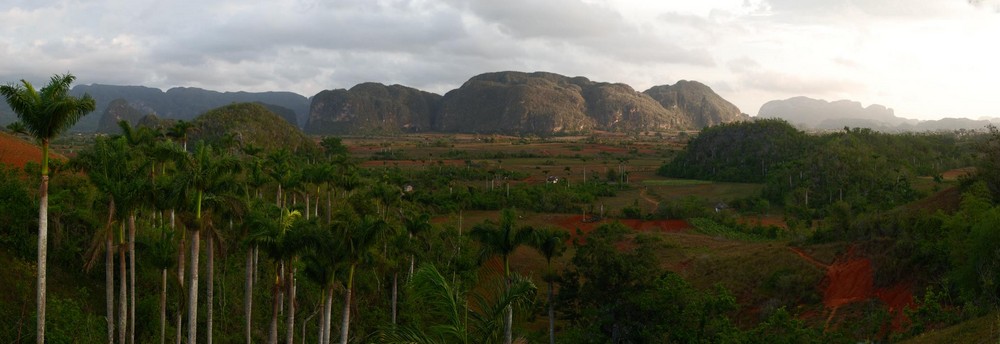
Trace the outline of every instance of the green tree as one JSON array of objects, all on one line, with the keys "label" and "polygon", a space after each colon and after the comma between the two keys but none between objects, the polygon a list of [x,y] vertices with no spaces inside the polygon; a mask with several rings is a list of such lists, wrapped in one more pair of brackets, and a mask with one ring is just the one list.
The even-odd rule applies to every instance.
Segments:
[{"label": "green tree", "polygon": [[409,324],[388,329],[382,333],[381,340],[386,343],[464,343],[490,344],[501,342],[501,327],[507,316],[507,310],[515,308],[522,309],[528,307],[534,300],[537,290],[531,280],[519,274],[513,274],[511,278],[493,279],[484,286],[473,292],[465,288],[460,284],[450,283],[433,264],[425,264],[416,270],[408,286],[410,302],[419,304],[427,322],[418,324]]},{"label": "green tree", "polygon": [[[194,344],[197,339],[198,279],[201,229],[206,228],[203,205],[205,200],[220,197],[229,187],[233,173],[236,167],[234,159],[218,154],[209,146],[199,143],[196,147],[194,153],[186,155],[179,163],[180,173],[175,179],[174,190],[187,193],[193,201],[193,223],[189,228],[191,232],[190,263],[187,312],[189,322],[187,326],[188,342]],[[210,206],[216,203],[208,202]],[[209,255],[213,254],[210,250]]]},{"label": "green tree", "polygon": [[0,92],[30,135],[40,142],[42,147],[41,184],[40,188],[38,249],[37,268],[37,293],[36,298],[37,312],[36,339],[39,344],[45,343],[46,267],[47,252],[49,160],[49,151],[50,141],[72,126],[83,116],[95,110],[96,106],[94,99],[86,94],[80,99],[69,95],[70,86],[75,79],[72,74],[53,75],[48,85],[37,91],[27,80],[21,80],[21,84],[11,84],[0,86]]},{"label": "green tree", "polygon": [[[249,239],[252,244],[259,246],[272,261],[274,266],[275,277],[272,289],[272,311],[268,335],[268,343],[278,343],[278,315],[284,286],[288,283],[286,276],[283,272],[284,265],[295,246],[290,234],[296,221],[302,216],[298,210],[280,209],[273,205],[268,205],[257,201],[248,215],[250,226],[255,229]],[[274,216],[277,212],[281,216]]]},{"label": "green tree", "polygon": [[552,269],[552,259],[562,255],[566,248],[565,243],[569,236],[567,232],[556,229],[542,229],[536,231],[533,239],[530,243],[546,260],[546,270],[544,278],[548,285],[548,308],[550,344],[555,344],[555,332],[554,289],[553,285],[556,277],[555,273]]},{"label": "green tree", "polygon": [[[499,223],[494,223],[488,220],[475,226],[470,232],[470,236],[481,244],[480,252],[481,262],[498,255],[501,259],[504,277],[509,288],[512,276],[509,263],[509,257],[519,246],[527,244],[531,241],[534,229],[528,226],[518,227],[516,223],[517,213],[512,209],[508,208],[501,211]],[[513,308],[508,307],[505,321],[504,344],[512,343]]]},{"label": "green tree", "polygon": [[[114,266],[112,257],[114,249],[113,240],[117,238],[122,286],[120,303],[122,311],[119,315],[119,341],[124,341],[126,334],[127,303],[125,285],[126,280],[124,255],[128,247],[124,241],[125,237],[124,233],[115,230],[115,223],[122,224],[127,220],[134,225],[134,213],[144,191],[148,190],[146,179],[134,177],[142,174],[146,167],[145,163],[137,156],[137,152],[128,145],[125,138],[121,137],[113,139],[99,138],[91,149],[81,151],[74,162],[85,170],[90,180],[107,198],[107,208],[108,220],[102,234],[97,235],[105,241],[104,249],[106,260],[106,280],[109,342],[113,342],[114,327],[113,322],[113,272]],[[101,250],[95,249],[92,253],[88,266],[92,265]],[[100,249],[101,244],[92,246]]]},{"label": "green tree", "polygon": [[361,212],[344,211],[339,214],[334,224],[339,236],[345,239],[344,246],[348,267],[342,319],[340,343],[344,344],[348,343],[351,316],[350,312],[356,268],[361,264],[370,264],[375,258],[377,245],[390,236],[392,227],[381,219],[373,215],[369,205],[355,201],[354,207],[360,208]]},{"label": "green tree", "polygon": [[346,259],[346,253],[344,247],[344,241],[337,237],[334,229],[329,226],[315,226],[307,233],[303,233],[305,245],[303,256],[306,277],[318,284],[321,289],[322,313],[319,328],[319,342],[326,344],[330,342],[332,311],[336,272],[343,266]]}]

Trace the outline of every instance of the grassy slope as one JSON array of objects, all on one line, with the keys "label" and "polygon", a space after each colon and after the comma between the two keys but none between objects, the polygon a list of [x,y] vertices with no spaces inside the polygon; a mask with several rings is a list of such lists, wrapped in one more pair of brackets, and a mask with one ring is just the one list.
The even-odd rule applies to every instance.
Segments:
[{"label": "grassy slope", "polygon": [[950,327],[938,330],[929,331],[915,337],[899,342],[902,344],[926,344],[949,343],[966,343],[970,344],[981,343],[997,343],[1000,339],[1000,314],[994,312],[985,316],[960,323]]}]

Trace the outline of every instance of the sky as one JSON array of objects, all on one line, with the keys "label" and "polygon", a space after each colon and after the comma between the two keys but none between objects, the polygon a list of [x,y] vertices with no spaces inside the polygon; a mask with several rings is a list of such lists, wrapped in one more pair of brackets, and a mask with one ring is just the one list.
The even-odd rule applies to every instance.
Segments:
[{"label": "sky", "polygon": [[1000,117],[1000,4],[1000,0],[508,0],[308,0],[286,1],[264,0],[4,0],[0,12],[0,84],[25,79],[41,86],[54,74],[73,73],[79,84],[141,85],[166,89],[173,87],[198,87],[220,91],[292,91],[309,97],[325,89],[347,88],[365,81],[400,84],[442,94],[457,87],[474,75],[497,71],[546,71],[571,76],[584,76],[594,81],[627,83],[638,91],[683,80],[697,80],[753,116],[766,101],[801,96],[830,100],[846,99],[893,108],[897,116],[916,119]]}]

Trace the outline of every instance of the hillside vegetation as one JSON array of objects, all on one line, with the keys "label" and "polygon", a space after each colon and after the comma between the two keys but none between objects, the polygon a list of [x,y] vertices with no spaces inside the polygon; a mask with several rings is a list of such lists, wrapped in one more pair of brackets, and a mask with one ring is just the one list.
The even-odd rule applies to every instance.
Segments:
[{"label": "hillside vegetation", "polygon": [[269,151],[285,149],[295,152],[305,153],[318,151],[319,147],[314,141],[304,135],[300,130],[277,115],[266,106],[258,103],[236,103],[211,110],[199,116],[193,121],[194,127],[190,138],[191,142],[202,141],[214,145],[236,144],[240,147],[252,146]]},{"label": "hillside vegetation", "polygon": [[[502,343],[509,326],[513,341],[579,343],[829,343],[894,342],[911,338],[945,338],[931,334],[942,329],[960,339],[991,338],[988,316],[998,307],[1000,238],[995,230],[1000,224],[1000,132],[921,135],[889,135],[854,129],[825,134],[805,134],[778,120],[746,122],[713,127],[695,135],[631,132],[552,137],[436,133],[322,137],[318,148],[292,147],[303,136],[258,103],[228,104],[202,115],[187,132],[179,122],[161,132],[142,128],[116,136],[93,136],[52,176],[50,341],[118,342],[117,336],[135,336],[135,342],[186,339],[193,327],[196,342],[264,342],[270,337],[310,342],[341,336],[354,343]],[[0,187],[0,243],[0,315],[0,343],[33,340],[31,302],[37,194],[32,169],[1,168]]]}]

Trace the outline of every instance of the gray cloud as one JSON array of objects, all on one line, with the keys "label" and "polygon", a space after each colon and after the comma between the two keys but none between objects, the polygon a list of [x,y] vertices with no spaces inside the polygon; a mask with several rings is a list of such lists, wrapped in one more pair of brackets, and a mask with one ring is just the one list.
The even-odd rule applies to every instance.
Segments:
[{"label": "gray cloud", "polygon": [[[476,74],[500,70],[547,71],[602,81],[625,82],[638,89],[685,79],[702,81],[730,94],[739,107],[748,109],[767,100],[798,95],[822,96],[866,91],[869,98],[880,97],[873,90],[893,89],[900,95],[920,91],[893,82],[915,72],[906,68],[954,68],[954,59],[912,57],[910,67],[871,58],[918,52],[926,42],[905,34],[898,24],[916,28],[927,25],[957,33],[980,32],[976,37],[991,37],[998,32],[993,12],[1000,0],[909,1],[905,0],[746,0],[742,2],[653,2],[606,0],[376,0],[296,0],[253,2],[230,0],[121,1],[9,0],[0,6],[0,84],[23,78],[41,83],[54,73],[73,72],[81,83],[138,84],[162,88],[192,86],[225,91],[289,90],[310,96],[323,89],[347,88],[364,81],[403,84],[443,94]],[[862,51],[851,50],[870,47],[872,42],[892,47]],[[971,50],[970,45],[954,44],[953,51]],[[997,68],[978,65],[984,76]]]}]

